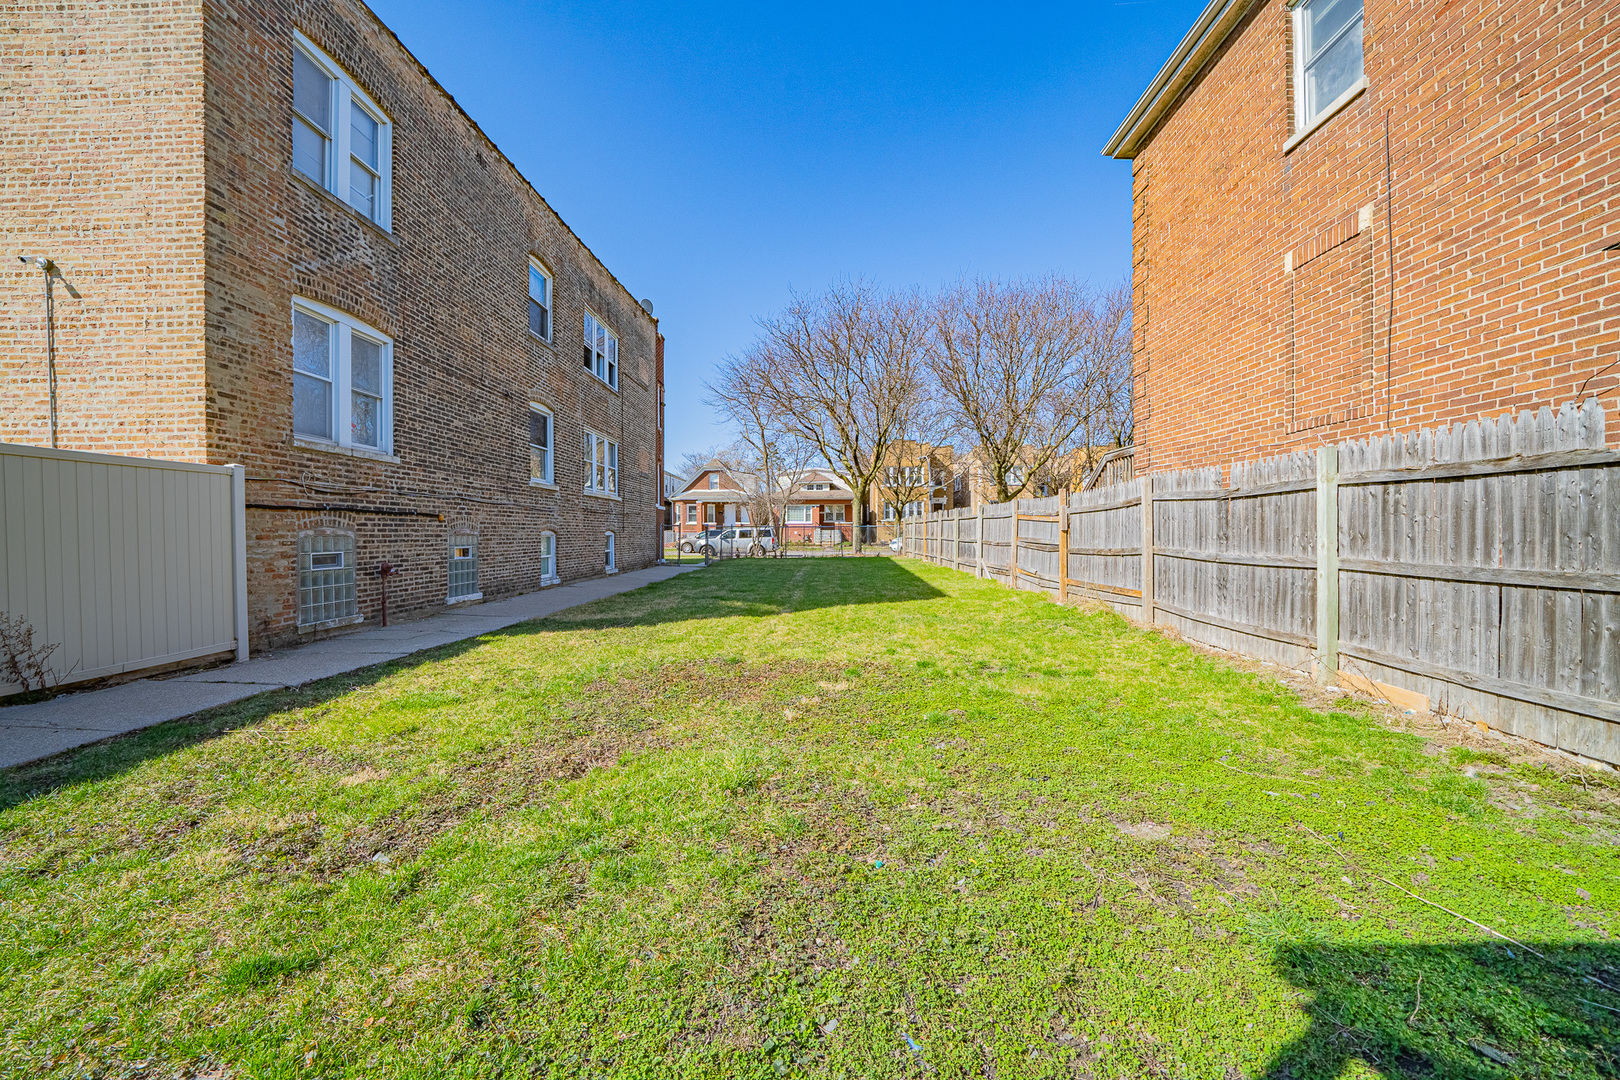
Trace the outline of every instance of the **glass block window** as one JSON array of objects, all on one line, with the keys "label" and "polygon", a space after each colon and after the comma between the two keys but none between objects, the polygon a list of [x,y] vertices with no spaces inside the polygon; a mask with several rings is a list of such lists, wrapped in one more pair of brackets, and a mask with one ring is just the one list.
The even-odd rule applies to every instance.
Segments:
[{"label": "glass block window", "polygon": [[358,614],[355,568],[355,537],[349,532],[323,531],[300,534],[298,562],[299,626],[310,627],[352,618]]},{"label": "glass block window", "polygon": [[478,570],[477,535],[469,533],[456,533],[451,536],[448,566],[448,599],[453,600],[478,595]]}]

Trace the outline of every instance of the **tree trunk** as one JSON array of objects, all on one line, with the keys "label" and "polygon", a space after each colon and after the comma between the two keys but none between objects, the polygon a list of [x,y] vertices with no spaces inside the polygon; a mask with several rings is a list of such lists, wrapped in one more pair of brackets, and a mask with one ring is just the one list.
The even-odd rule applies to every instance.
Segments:
[{"label": "tree trunk", "polygon": [[869,490],[867,485],[857,485],[854,491],[855,496],[853,509],[855,518],[855,522],[852,532],[853,553],[859,554],[862,550],[862,530],[867,511],[867,503]]}]

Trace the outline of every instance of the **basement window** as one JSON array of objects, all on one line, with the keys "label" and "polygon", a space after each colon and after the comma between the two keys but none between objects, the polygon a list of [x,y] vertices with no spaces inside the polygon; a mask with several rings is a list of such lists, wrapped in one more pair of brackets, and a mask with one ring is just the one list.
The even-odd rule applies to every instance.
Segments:
[{"label": "basement window", "polygon": [[1351,99],[1364,85],[1363,0],[1301,0],[1292,10],[1295,57],[1295,137],[1300,137],[1328,118]]},{"label": "basement window", "polygon": [[555,584],[561,580],[557,572],[556,557],[556,535],[550,531],[541,533],[540,544],[540,559],[541,585]]},{"label": "basement window", "polygon": [[294,33],[293,168],[314,183],[345,201],[359,213],[387,230],[391,225],[391,124],[380,108],[343,69],[302,34]]},{"label": "basement window", "polygon": [[459,532],[451,535],[448,565],[448,582],[447,599],[451,602],[478,598],[481,594],[478,587],[478,568],[477,535],[465,532]]},{"label": "basement window", "polygon": [[298,575],[298,624],[301,629],[314,629],[356,619],[358,614],[354,561],[355,539],[352,533],[329,530],[302,533],[299,538]]}]

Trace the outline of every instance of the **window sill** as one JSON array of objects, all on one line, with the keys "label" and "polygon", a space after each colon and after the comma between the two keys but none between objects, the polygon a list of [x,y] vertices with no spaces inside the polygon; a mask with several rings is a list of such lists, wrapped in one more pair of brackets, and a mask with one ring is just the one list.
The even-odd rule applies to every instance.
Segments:
[{"label": "window sill", "polygon": [[362,613],[357,615],[310,624],[300,624],[297,629],[300,635],[346,626],[353,625],[363,622],[365,617]]},{"label": "window sill", "polygon": [[620,495],[593,491],[587,489],[582,493],[586,496],[616,502],[622,502],[622,498]]},{"label": "window sill", "polygon": [[382,238],[399,247],[400,242],[392,230],[367,217],[347,202],[297,169],[289,167],[289,173],[307,188],[332,204],[343,209],[356,220],[368,227]]},{"label": "window sill", "polygon": [[605,570],[605,574],[608,576],[616,575],[620,571],[615,568],[610,568]]},{"label": "window sill", "polygon": [[345,446],[317,438],[295,434],[291,444],[295,447],[319,452],[392,464],[400,464],[400,459],[397,455],[356,447]]},{"label": "window sill", "polygon": [[561,584],[562,579],[557,575],[551,575],[547,576],[543,576],[540,582],[541,589]]},{"label": "window sill", "polygon": [[594,381],[616,394],[619,393],[619,387],[604,380],[593,371],[586,369],[586,374]]},{"label": "window sill", "polygon": [[552,338],[535,334],[532,330],[528,330],[528,335],[531,341],[541,344],[554,351],[555,349],[554,343]]},{"label": "window sill", "polygon": [[1283,153],[1288,154],[1313,133],[1323,126],[1365,91],[1368,83],[1364,74],[1360,79],[1343,93],[1308,126],[1295,134],[1286,141],[1283,147]]},{"label": "window sill", "polygon": [[447,597],[446,606],[452,606],[471,602],[483,599],[482,591],[471,594],[454,597]]},{"label": "window sill", "polygon": [[528,481],[529,487],[557,491],[557,485],[553,482],[545,481],[532,478]]}]

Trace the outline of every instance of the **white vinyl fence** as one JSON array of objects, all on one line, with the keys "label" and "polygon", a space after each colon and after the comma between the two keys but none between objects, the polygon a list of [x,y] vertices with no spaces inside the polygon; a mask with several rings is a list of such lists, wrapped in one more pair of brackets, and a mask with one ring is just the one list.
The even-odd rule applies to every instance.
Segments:
[{"label": "white vinyl fence", "polygon": [[[243,469],[239,466],[211,466],[0,443],[0,615],[32,624],[35,645],[55,645],[48,664],[55,683],[73,683],[225,653],[247,659],[247,616]],[[0,673],[0,696],[21,690]]]},{"label": "white vinyl fence", "polygon": [[1066,600],[1089,596],[1150,625],[1168,625],[1190,640],[1293,667],[1314,667],[1319,678],[1377,692],[1409,691],[1449,713],[1597,760],[1620,764],[1620,452],[1607,448],[1604,410],[1593,402],[1412,434],[1398,434],[1230,466],[1226,483],[1218,466],[1148,475],[1056,499],[1038,499],[939,513],[905,525],[905,553]]}]

